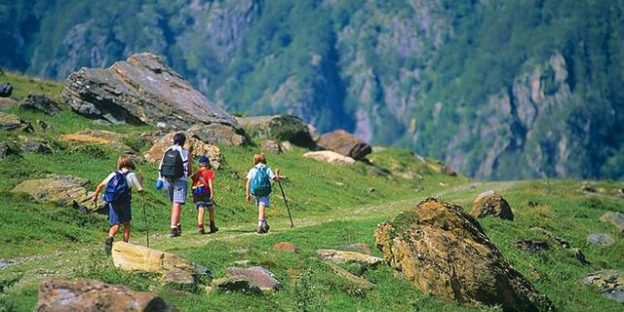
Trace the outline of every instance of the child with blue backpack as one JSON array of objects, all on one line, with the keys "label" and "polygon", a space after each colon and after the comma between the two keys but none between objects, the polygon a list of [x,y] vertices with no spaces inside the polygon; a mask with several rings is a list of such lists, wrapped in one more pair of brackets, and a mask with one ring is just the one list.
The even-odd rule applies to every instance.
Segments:
[{"label": "child with blue backpack", "polygon": [[268,232],[270,228],[266,216],[266,208],[270,208],[270,194],[272,189],[271,184],[272,180],[277,182],[280,180],[279,169],[276,169],[275,173],[268,167],[266,159],[263,153],[258,153],[253,156],[254,168],[253,166],[249,171],[247,175],[246,190],[246,198],[247,202],[251,202],[251,195],[255,197],[258,210],[258,227],[256,233],[260,234],[264,234]]},{"label": "child with blue backpack", "polygon": [[100,194],[104,189],[103,200],[107,203],[109,210],[109,222],[111,226],[109,230],[108,237],[105,241],[105,253],[111,254],[113,240],[119,229],[121,224],[123,224],[123,242],[129,242],[131,228],[130,223],[132,216],[131,211],[132,189],[136,189],[142,196],[145,193],[141,182],[138,176],[133,172],[136,166],[128,156],[124,155],[117,160],[117,170],[108,175],[96,188],[93,200],[96,205]]},{"label": "child with blue backpack", "polygon": [[215,225],[214,200],[214,181],[215,175],[211,168],[210,162],[208,157],[204,155],[201,155],[198,160],[199,169],[195,172],[191,178],[192,182],[192,191],[193,201],[196,205],[198,213],[197,219],[198,225],[198,234],[205,234],[204,223],[204,219],[205,209],[208,208],[209,214],[209,234],[215,233],[219,230]]}]

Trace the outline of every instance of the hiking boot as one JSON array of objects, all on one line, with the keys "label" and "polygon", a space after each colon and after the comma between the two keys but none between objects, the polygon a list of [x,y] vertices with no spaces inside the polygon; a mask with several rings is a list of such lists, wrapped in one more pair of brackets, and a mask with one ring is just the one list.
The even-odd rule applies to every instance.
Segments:
[{"label": "hiking boot", "polygon": [[183,234],[182,233],[182,227],[180,223],[178,223],[177,226],[177,230],[179,235]]},{"label": "hiking boot", "polygon": [[199,228],[198,230],[198,234],[202,235],[206,233],[204,228]]},{"label": "hiking boot", "polygon": [[265,227],[265,231],[268,232],[270,228],[269,224],[267,223],[269,222],[265,222],[264,227]]},{"label": "hiking boot", "polygon": [[181,235],[180,232],[176,226],[175,228],[171,228],[171,231],[169,235],[167,236],[171,238],[180,236]]},{"label": "hiking boot", "polygon": [[265,227],[263,226],[258,226],[256,233],[259,234],[265,234],[267,233]]},{"label": "hiking boot", "polygon": [[113,236],[109,237],[105,240],[104,249],[104,250],[107,255],[111,255],[112,251],[112,250]]},{"label": "hiking boot", "polygon": [[214,225],[210,225],[209,232],[207,233],[211,234],[216,233],[219,229]]}]

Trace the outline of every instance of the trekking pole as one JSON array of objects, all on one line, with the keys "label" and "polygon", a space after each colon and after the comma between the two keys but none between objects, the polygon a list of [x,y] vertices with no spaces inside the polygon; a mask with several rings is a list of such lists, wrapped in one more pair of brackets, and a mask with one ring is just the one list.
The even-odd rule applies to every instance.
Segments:
[{"label": "trekking pole", "polygon": [[290,222],[291,228],[294,227],[294,226],[291,215],[287,200],[280,181],[279,180],[277,181],[281,191],[285,204],[287,209]]},{"label": "trekking pole", "polygon": [[144,214],[144,218],[146,229],[146,245],[149,249],[149,231],[147,219],[145,204],[145,199],[142,197],[145,195],[141,196],[141,201]]}]

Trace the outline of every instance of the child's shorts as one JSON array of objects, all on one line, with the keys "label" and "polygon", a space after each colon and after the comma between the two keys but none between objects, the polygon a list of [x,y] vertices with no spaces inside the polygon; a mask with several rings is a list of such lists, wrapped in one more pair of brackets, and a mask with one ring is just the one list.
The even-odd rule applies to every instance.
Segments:
[{"label": "child's shorts", "polygon": [[200,199],[194,200],[197,209],[201,208],[205,208],[213,206],[213,201],[208,198],[204,198],[206,199]]},{"label": "child's shorts", "polygon": [[109,203],[109,221],[111,226],[114,225],[126,223],[130,222],[132,218],[131,211],[131,205],[129,201],[128,202],[115,204],[114,205]]},{"label": "child's shorts", "polygon": [[262,204],[266,207],[270,207],[270,200],[269,196],[262,196],[260,197],[255,197],[256,199],[256,204],[258,207],[261,203]]}]

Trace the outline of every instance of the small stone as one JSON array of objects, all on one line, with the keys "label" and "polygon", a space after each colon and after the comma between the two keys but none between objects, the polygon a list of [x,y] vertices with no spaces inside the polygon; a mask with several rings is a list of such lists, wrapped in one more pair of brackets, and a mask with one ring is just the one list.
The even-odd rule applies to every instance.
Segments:
[{"label": "small stone", "polygon": [[244,276],[232,276],[230,277],[222,278],[214,280],[211,286],[221,292],[233,292],[256,293],[256,294],[261,293],[261,289]]},{"label": "small stone", "polygon": [[46,114],[51,115],[59,113],[61,110],[57,103],[51,99],[44,95],[38,94],[28,94],[18,105],[23,108],[40,112]]},{"label": "small stone", "polygon": [[298,249],[296,245],[292,243],[288,242],[278,242],[280,243],[276,243],[273,247],[274,250],[280,251],[291,252],[295,253],[298,252]]},{"label": "small stone", "polygon": [[609,223],[615,226],[618,232],[622,235],[624,235],[624,213],[619,212],[607,211],[600,219],[601,221]]},{"label": "small stone", "polygon": [[317,258],[324,261],[329,261],[335,263],[356,263],[368,267],[374,267],[383,262],[382,258],[377,257],[352,251],[343,251],[331,249],[320,249],[316,251]]},{"label": "small stone", "polygon": [[376,190],[377,189],[371,187],[367,189],[367,193],[370,193],[368,194],[375,192]]},{"label": "small stone", "polygon": [[612,245],[616,242],[615,241],[609,234],[603,233],[594,233],[587,236],[587,242],[595,246],[602,247],[607,247]]},{"label": "small stone", "polygon": [[195,280],[192,274],[187,270],[175,268],[172,269],[167,271],[163,275],[163,284],[174,288],[186,290],[192,290],[195,286]]},{"label": "small stone", "polygon": [[264,144],[263,146],[263,150],[269,152],[276,153],[280,153],[282,152],[279,144],[272,140],[267,140]]},{"label": "small stone", "polygon": [[531,253],[536,253],[544,251],[549,249],[549,245],[545,241],[535,240],[521,240],[516,242],[516,247],[522,250],[527,251]]},{"label": "small stone", "polygon": [[315,159],[315,160],[327,162],[332,164],[345,165],[352,165],[356,163],[354,159],[337,153],[332,151],[317,151],[313,152],[308,152],[302,155],[303,157]]}]

